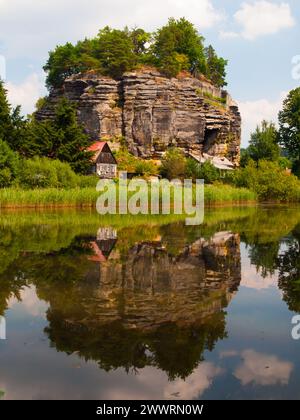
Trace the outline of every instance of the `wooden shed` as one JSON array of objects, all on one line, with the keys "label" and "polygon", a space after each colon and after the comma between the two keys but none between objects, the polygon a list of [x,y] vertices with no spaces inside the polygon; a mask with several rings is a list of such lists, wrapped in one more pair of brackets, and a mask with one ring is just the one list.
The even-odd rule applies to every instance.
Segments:
[{"label": "wooden shed", "polygon": [[101,178],[107,178],[109,179],[117,177],[117,162],[107,142],[97,142],[89,146],[88,151],[95,153],[92,158],[93,165],[92,166],[92,172],[97,174]]}]

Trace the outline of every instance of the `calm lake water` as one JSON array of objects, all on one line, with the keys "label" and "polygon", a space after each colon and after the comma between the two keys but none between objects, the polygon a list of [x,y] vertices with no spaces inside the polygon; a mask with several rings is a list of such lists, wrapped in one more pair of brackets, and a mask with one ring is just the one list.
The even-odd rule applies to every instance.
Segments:
[{"label": "calm lake water", "polygon": [[29,213],[0,213],[0,313],[6,320],[6,340],[0,340],[0,393],[4,399],[300,399],[300,342],[292,338],[292,317],[300,312],[300,208],[263,208],[207,209],[204,225],[197,227],[187,227],[182,223],[164,219],[103,219],[91,212]]}]

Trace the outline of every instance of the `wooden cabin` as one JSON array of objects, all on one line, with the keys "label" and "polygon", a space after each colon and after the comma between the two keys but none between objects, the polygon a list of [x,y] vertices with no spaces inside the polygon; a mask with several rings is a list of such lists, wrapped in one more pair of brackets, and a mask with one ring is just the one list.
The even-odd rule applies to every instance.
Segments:
[{"label": "wooden cabin", "polygon": [[96,142],[89,147],[87,150],[94,153],[92,160],[93,164],[91,169],[93,173],[97,174],[100,178],[107,179],[111,179],[117,177],[117,162],[107,142]]}]

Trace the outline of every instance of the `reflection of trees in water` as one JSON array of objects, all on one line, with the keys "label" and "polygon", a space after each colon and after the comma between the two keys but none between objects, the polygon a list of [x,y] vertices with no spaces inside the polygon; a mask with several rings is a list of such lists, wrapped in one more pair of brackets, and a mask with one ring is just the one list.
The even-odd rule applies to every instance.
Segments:
[{"label": "reflection of trees in water", "polygon": [[249,251],[249,256],[252,264],[254,264],[259,271],[263,278],[269,275],[274,275],[275,271],[278,271],[278,286],[283,292],[283,298],[291,311],[300,312],[300,225],[297,225],[288,237],[285,237],[284,240],[279,240],[268,243],[251,243]]},{"label": "reflection of trees in water", "polygon": [[279,286],[283,291],[283,299],[287,302],[288,306],[291,311],[300,312],[300,224],[293,230],[293,237],[290,239],[287,250],[279,256],[278,260],[279,278]]},{"label": "reflection of trees in water", "polygon": [[58,350],[70,354],[74,353],[86,360],[93,360],[97,362],[99,367],[108,371],[123,367],[127,372],[149,366],[157,367],[165,371],[172,380],[178,377],[183,378],[188,377],[203,359],[204,350],[212,350],[217,341],[225,337],[225,313],[221,312],[211,317],[208,321],[198,325],[180,326],[175,323],[169,323],[159,326],[154,330],[149,331],[141,329],[125,329],[121,322],[116,322],[97,326],[93,329],[81,324],[68,323],[59,312],[49,309],[47,316],[50,325],[46,329],[49,338]]},{"label": "reflection of trees in water", "polygon": [[[226,232],[209,240],[200,239],[191,244],[183,234],[184,230],[180,229],[178,233],[182,247],[168,251],[168,242],[164,230],[155,241],[138,243],[127,250],[122,246],[122,255],[118,250],[112,251],[107,261],[96,262],[90,257],[93,250],[85,238],[76,238],[70,246],[59,251],[40,253],[25,253],[19,256],[0,277],[1,284],[5,278],[11,286],[17,278],[22,280],[19,286],[34,284],[39,298],[49,302],[50,307],[47,313],[49,324],[46,331],[52,343],[59,350],[68,353],[78,352],[80,357],[97,361],[100,367],[108,370],[123,367],[127,370],[150,366],[156,366],[166,371],[171,378],[188,376],[203,358],[203,351],[212,349],[216,341],[225,336],[225,315],[224,310],[240,282],[240,256],[238,236]],[[176,243],[176,238],[171,240]]]},{"label": "reflection of trees in water", "polygon": [[256,266],[257,271],[260,271],[261,276],[264,278],[274,275],[277,268],[277,259],[280,247],[280,241],[268,243],[259,243],[251,245],[249,251],[249,257],[252,264]]},{"label": "reflection of trees in water", "polygon": [[[0,268],[0,313],[4,311],[9,297],[18,294],[22,286],[34,284],[39,297],[50,304],[47,316],[49,323],[46,331],[53,345],[60,351],[76,353],[87,360],[94,360],[103,368],[107,370],[123,367],[128,371],[146,366],[156,366],[166,371],[170,378],[187,377],[203,358],[204,350],[211,350],[217,341],[226,335],[225,309],[240,283],[240,260],[239,235],[231,235],[228,231],[241,232],[243,240],[250,248],[250,259],[266,276],[278,269],[280,273],[279,284],[291,309],[300,308],[299,267],[299,229],[294,229],[293,236],[286,249],[278,259],[278,252],[282,235],[287,235],[290,228],[282,222],[278,232],[275,217],[267,211],[246,219],[195,228],[186,227],[182,224],[135,230],[125,229],[118,236],[118,241],[115,251],[104,246],[103,258],[90,258],[93,250],[87,242],[93,239],[81,236],[74,238],[71,233],[43,226],[19,229],[15,235],[12,229],[1,229],[0,241],[0,262],[4,262]],[[102,247],[102,242],[96,237],[95,244]],[[290,217],[287,223],[293,223]]]}]

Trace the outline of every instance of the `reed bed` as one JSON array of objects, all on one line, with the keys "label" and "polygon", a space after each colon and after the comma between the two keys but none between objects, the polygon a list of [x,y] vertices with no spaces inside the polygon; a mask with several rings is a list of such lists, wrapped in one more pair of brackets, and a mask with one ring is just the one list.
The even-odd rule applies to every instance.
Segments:
[{"label": "reed bed", "polygon": [[[95,208],[97,198],[101,195],[94,188],[70,189],[54,189],[56,188],[27,190],[8,188],[10,189],[0,189],[0,208],[21,208],[26,207],[39,208],[76,207],[80,208],[87,207]],[[238,203],[256,202],[257,198],[256,194],[249,190],[242,188],[236,188],[224,185],[209,185],[205,187],[205,204],[208,205],[227,203]]]}]

